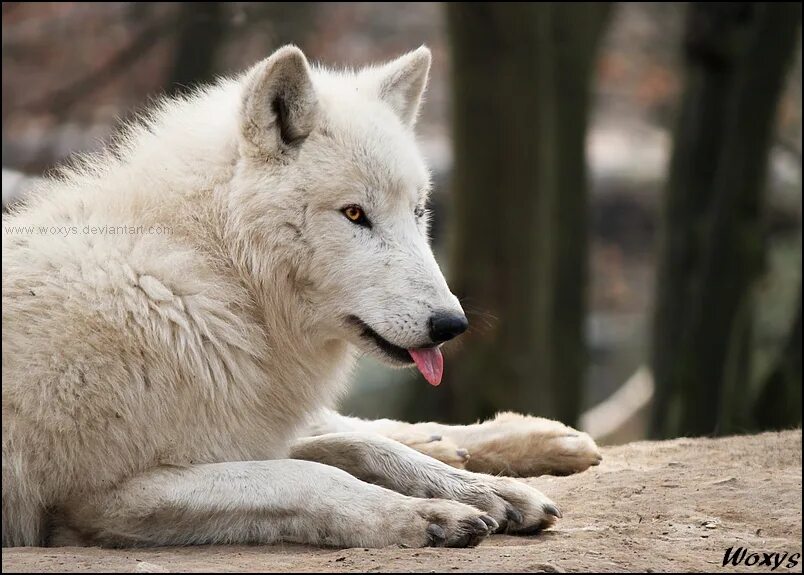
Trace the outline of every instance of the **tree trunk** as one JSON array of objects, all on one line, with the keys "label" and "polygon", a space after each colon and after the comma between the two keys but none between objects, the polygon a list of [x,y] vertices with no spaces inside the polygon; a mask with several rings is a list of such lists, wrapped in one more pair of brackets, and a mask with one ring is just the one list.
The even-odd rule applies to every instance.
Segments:
[{"label": "tree trunk", "polygon": [[[552,62],[553,93],[552,110],[542,109],[551,131],[545,137],[544,154],[540,161],[547,171],[553,165],[554,179],[539,192],[544,203],[540,234],[541,249],[538,275],[541,280],[542,305],[539,318],[541,343],[539,352],[543,358],[542,370],[538,375],[543,381],[552,402],[546,415],[574,425],[581,413],[587,362],[585,332],[589,234],[588,181],[585,146],[595,59],[598,46],[610,8],[610,3],[554,3],[552,7],[552,30],[544,53]],[[545,415],[538,405],[531,404],[530,411]]]},{"label": "tree trunk", "polygon": [[752,317],[752,286],[762,268],[764,255],[762,218],[767,158],[777,103],[794,49],[801,10],[795,3],[691,3],[685,44],[687,67],[686,86],[668,183],[658,275],[652,361],[657,390],[653,433],[662,436],[695,435],[734,431],[746,425],[747,399]]},{"label": "tree trunk", "polygon": [[177,39],[173,66],[168,85],[168,91],[172,94],[186,93],[198,84],[208,82],[214,79],[214,58],[225,33],[224,2],[184,2],[179,7],[179,35]]},{"label": "tree trunk", "polygon": [[596,44],[608,6],[594,3],[451,3],[447,5],[453,60],[455,166],[453,179],[454,221],[450,258],[451,286],[463,301],[472,325],[455,357],[448,356],[446,385],[437,393],[438,415],[456,421],[471,421],[504,409],[534,412],[573,423],[578,416],[585,365],[583,330],[586,279],[587,207],[584,147],[590,76]]},{"label": "tree trunk", "polygon": [[802,426],[802,313],[801,292],[799,292],[799,305],[797,314],[786,343],[775,365],[762,383],[754,408],[753,417],[761,429],[782,429]]}]

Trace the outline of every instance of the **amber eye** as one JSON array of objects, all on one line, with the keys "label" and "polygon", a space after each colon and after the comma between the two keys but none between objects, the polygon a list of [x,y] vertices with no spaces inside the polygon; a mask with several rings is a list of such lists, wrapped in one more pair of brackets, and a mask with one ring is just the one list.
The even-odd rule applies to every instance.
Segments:
[{"label": "amber eye", "polygon": [[355,205],[350,205],[345,207],[341,210],[345,217],[353,223],[367,227],[371,227],[363,209],[359,206]]}]

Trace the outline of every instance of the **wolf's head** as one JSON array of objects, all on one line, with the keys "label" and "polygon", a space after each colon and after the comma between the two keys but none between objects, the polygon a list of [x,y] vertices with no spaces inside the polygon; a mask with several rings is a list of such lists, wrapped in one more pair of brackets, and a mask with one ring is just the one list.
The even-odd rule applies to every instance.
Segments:
[{"label": "wolf's head", "polygon": [[429,382],[437,386],[441,378],[443,361],[438,346],[463,332],[468,324],[457,298],[451,293],[429,246],[427,200],[430,185],[428,171],[418,150],[413,130],[431,61],[430,51],[423,47],[382,66],[344,73],[311,68],[301,50],[291,46],[280,49],[244,76],[240,115],[240,158],[235,175],[235,201],[248,205],[241,225],[250,232],[250,243],[259,242],[272,252],[271,268],[286,271],[300,300],[313,311],[315,329],[349,341],[391,365],[417,365]]}]

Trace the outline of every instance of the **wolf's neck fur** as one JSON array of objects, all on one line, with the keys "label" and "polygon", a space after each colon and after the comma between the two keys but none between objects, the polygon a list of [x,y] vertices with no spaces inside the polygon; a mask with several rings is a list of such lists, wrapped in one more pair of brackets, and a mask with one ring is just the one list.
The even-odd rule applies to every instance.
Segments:
[{"label": "wolf's neck fur", "polygon": [[[49,190],[61,196],[61,201],[51,201],[43,194],[38,208],[58,207],[60,213],[51,213],[49,220],[170,226],[171,248],[183,244],[202,255],[205,267],[215,275],[212,281],[229,291],[226,304],[236,306],[239,321],[256,324],[264,337],[261,346],[265,365],[286,367],[277,371],[302,393],[324,398],[330,405],[343,390],[354,362],[355,348],[322,330],[309,306],[300,295],[287,258],[280,258],[281,218],[264,228],[257,243],[246,232],[244,221],[265,220],[264,214],[247,214],[239,198],[231,199],[232,185],[239,159],[239,111],[242,85],[236,81],[225,80],[190,98],[165,101],[145,120],[124,130],[113,151],[84,159],[77,167],[64,169],[65,177]],[[268,189],[258,191],[268,195],[275,191]],[[324,387],[332,392],[321,394]]]}]

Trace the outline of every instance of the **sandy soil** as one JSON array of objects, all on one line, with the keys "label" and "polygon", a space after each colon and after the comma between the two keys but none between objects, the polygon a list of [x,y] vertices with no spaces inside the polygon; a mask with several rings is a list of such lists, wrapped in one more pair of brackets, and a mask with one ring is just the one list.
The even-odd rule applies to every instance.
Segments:
[{"label": "sandy soil", "polygon": [[[20,548],[3,550],[2,572],[123,572],[210,571],[237,572],[294,571],[358,572],[563,571],[734,571],[734,566],[722,567],[725,549],[739,546],[760,554],[774,552],[793,554],[802,552],[802,433],[798,430],[713,440],[680,439],[667,442],[645,442],[604,449],[604,463],[584,473],[566,478],[545,477],[529,480],[561,504],[565,517],[551,530],[532,537],[492,536],[475,549],[356,549],[338,550],[286,545],[267,547],[207,547],[140,550],[106,550],[95,548]],[[775,572],[802,571],[801,557],[792,569],[786,559]],[[771,571],[770,567],[754,565],[753,569],[742,566],[737,570]]]}]

